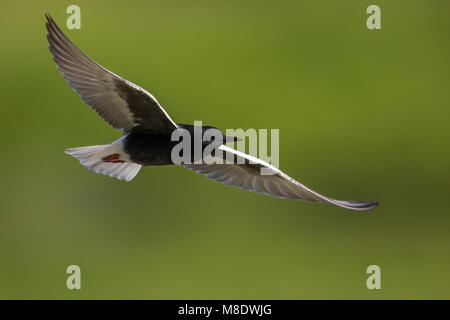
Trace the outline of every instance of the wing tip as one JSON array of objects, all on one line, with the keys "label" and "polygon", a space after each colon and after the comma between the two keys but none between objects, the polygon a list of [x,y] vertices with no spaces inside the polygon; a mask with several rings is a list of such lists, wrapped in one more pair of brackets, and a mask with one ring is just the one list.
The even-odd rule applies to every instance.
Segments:
[{"label": "wing tip", "polygon": [[363,211],[371,210],[379,206],[379,201],[338,201],[336,204],[340,206],[345,208],[354,210]]},{"label": "wing tip", "polygon": [[50,23],[54,22],[54,21],[50,13],[48,11],[44,13],[44,15],[48,23]]},{"label": "wing tip", "polygon": [[44,14],[46,19],[46,25],[48,29],[49,25],[53,22],[53,20],[49,12],[47,12]]},{"label": "wing tip", "polygon": [[47,39],[51,47],[51,42],[49,38],[53,34],[55,33],[54,29],[55,27],[55,23],[50,14],[51,13],[47,13],[49,12],[45,13],[46,22],[45,24],[47,31]]}]

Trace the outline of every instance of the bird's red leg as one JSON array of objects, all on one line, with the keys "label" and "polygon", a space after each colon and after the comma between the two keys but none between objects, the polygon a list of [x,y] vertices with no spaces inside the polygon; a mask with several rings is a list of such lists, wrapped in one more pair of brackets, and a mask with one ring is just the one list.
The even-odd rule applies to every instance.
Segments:
[{"label": "bird's red leg", "polygon": [[116,153],[103,157],[102,159],[104,162],[121,163],[125,162],[126,161],[120,160],[120,154]]}]

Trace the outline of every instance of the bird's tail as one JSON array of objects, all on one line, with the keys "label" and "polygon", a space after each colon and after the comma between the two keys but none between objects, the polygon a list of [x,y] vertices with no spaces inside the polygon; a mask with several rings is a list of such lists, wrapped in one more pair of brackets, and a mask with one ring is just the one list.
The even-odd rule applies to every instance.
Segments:
[{"label": "bird's tail", "polygon": [[90,146],[66,149],[65,152],[79,160],[82,165],[94,172],[99,173],[123,180],[129,181],[133,179],[139,171],[142,166],[131,161],[128,156],[123,150],[123,146],[119,138],[119,140],[111,144],[103,145]]}]

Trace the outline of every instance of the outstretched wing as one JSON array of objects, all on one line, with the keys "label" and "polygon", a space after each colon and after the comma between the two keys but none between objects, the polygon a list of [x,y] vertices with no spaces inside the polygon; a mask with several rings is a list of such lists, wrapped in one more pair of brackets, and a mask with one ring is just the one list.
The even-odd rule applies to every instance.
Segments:
[{"label": "outstretched wing", "polygon": [[46,26],[48,31],[47,38],[50,45],[49,48],[58,69],[71,87],[77,92],[85,103],[90,106],[107,122],[115,128],[124,130],[125,132],[144,131],[155,133],[167,133],[177,128],[176,124],[150,93],[138,86],[118,76],[104,68],[89,58],[79,49],[75,46],[59,28],[50,16],[46,15],[47,21]]},{"label": "outstretched wing", "polygon": [[[259,159],[236,150],[224,145],[218,147],[223,153],[223,155],[210,156],[203,162],[222,159],[225,164],[209,164],[205,163],[199,164],[183,164],[184,167],[205,175],[212,180],[225,184],[260,193],[270,195],[275,197],[316,202],[330,203],[344,208],[356,210],[368,210],[376,207],[379,202],[363,201],[342,201],[333,199],[320,194],[310,189],[298,182],[270,164]],[[233,164],[227,164],[224,159],[233,159]],[[261,175],[261,169],[265,170],[266,175]],[[274,174],[267,175],[269,172]]]}]

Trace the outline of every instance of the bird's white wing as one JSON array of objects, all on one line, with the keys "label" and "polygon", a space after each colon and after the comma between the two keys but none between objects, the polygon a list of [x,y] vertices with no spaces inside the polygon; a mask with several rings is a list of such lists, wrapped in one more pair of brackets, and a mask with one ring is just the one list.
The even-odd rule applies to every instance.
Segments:
[{"label": "bird's white wing", "polygon": [[[217,148],[223,152],[223,155],[210,156],[201,164],[182,164],[182,166],[202,174],[215,181],[228,185],[280,198],[284,198],[314,202],[330,203],[344,208],[356,210],[367,210],[376,207],[379,203],[368,201],[342,201],[333,199],[320,194],[308,188],[287,175],[275,167],[262,160],[238,151],[227,146],[223,145]],[[233,164],[227,164],[224,159],[233,159]],[[223,160],[223,164],[218,163],[206,164],[214,162],[212,160],[218,161]],[[274,173],[270,175],[265,174],[261,175],[261,169],[265,170],[265,173]]]},{"label": "bird's white wing", "polygon": [[46,15],[47,21],[46,26],[48,31],[47,38],[50,45],[49,48],[58,69],[71,87],[77,92],[85,103],[93,108],[104,120],[117,129],[121,129],[127,132],[144,131],[154,133],[167,133],[177,128],[176,124],[150,93],[136,85],[107,70],[92,60],[73,44],[59,28],[50,16]]}]

